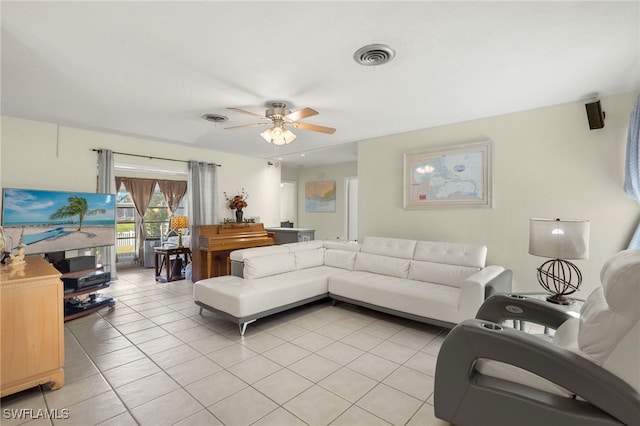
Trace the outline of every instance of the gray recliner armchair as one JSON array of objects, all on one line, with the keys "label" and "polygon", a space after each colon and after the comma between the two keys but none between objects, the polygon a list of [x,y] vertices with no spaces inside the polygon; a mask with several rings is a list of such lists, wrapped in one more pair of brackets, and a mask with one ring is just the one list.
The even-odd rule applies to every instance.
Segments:
[{"label": "gray recliner armchair", "polygon": [[[640,425],[640,250],[627,250],[621,252],[604,264],[600,276],[602,285],[591,293],[581,309],[579,318],[550,307],[546,301],[502,295],[493,296],[485,301],[475,319],[464,321],[451,330],[440,350],[436,367],[434,393],[435,416],[458,426],[471,425],[536,425],[586,426],[591,425]],[[556,330],[553,337],[540,337],[506,326],[505,321],[510,319],[534,322]]]}]

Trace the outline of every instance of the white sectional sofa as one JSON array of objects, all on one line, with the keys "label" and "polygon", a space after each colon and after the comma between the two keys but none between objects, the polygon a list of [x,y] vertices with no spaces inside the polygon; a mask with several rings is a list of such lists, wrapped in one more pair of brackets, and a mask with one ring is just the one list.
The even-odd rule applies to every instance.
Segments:
[{"label": "white sectional sofa", "polygon": [[381,237],[366,237],[361,244],[326,241],[314,241],[240,250],[231,253],[232,271],[235,275],[217,277],[199,281],[194,284],[194,300],[199,307],[218,313],[238,324],[242,336],[248,324],[262,317],[317,300],[328,297],[416,320],[451,327],[467,318],[473,318],[485,299],[495,293],[511,291],[511,271],[500,266],[485,266],[486,246],[455,243],[421,241]]}]

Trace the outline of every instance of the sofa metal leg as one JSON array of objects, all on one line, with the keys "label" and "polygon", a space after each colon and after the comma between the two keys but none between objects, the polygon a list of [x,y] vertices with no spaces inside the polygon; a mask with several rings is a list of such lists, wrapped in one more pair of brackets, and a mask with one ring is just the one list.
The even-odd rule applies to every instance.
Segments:
[{"label": "sofa metal leg", "polygon": [[239,324],[239,331],[241,336],[244,336],[248,324],[252,323],[256,321],[256,319],[253,319],[253,320],[242,323]]},{"label": "sofa metal leg", "polygon": [[203,309],[203,307],[200,307],[199,311],[199,315],[202,315]]}]

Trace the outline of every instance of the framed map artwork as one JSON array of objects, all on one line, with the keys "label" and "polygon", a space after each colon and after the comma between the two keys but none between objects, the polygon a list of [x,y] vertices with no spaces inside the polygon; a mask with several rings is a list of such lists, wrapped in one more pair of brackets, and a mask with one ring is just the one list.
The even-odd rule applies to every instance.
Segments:
[{"label": "framed map artwork", "polygon": [[336,181],[318,181],[316,182],[305,182],[305,211],[310,212],[336,212]]},{"label": "framed map artwork", "polygon": [[415,152],[408,152],[404,154],[404,197],[403,208],[408,209],[492,207],[491,191],[492,141],[475,143],[446,147],[442,147]]}]

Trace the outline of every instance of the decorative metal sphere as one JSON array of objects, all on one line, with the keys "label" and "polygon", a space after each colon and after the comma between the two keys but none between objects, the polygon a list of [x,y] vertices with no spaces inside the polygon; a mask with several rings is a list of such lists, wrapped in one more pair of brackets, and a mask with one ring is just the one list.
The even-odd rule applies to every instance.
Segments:
[{"label": "decorative metal sphere", "polygon": [[560,259],[552,259],[542,264],[537,270],[538,281],[543,288],[554,295],[560,300],[565,296],[574,293],[581,286],[582,276],[577,266],[570,262]]}]

